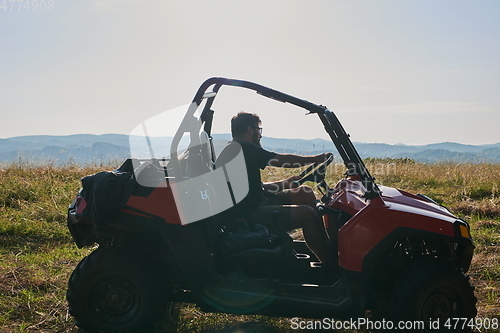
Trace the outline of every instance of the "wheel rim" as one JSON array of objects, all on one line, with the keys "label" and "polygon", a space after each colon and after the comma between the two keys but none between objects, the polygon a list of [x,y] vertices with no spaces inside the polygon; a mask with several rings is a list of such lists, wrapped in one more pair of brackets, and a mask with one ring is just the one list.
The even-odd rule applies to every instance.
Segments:
[{"label": "wheel rim", "polygon": [[[462,313],[462,303],[459,294],[454,289],[447,287],[442,287],[436,289],[428,296],[423,305],[422,310],[422,317],[426,322],[438,320],[442,326],[448,318],[458,318]],[[429,331],[439,331],[442,327],[439,329]]]},{"label": "wheel rim", "polygon": [[140,297],[138,288],[132,280],[126,276],[121,274],[110,274],[103,277],[91,286],[89,303],[93,314],[100,321],[107,324],[120,325],[128,322],[134,318],[140,307]]}]

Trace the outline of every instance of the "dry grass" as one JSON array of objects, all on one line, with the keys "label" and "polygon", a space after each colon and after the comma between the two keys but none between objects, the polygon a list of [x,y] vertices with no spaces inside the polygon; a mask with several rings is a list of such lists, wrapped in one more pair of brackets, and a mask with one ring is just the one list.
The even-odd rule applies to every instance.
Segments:
[{"label": "dry grass", "polygon": [[[13,165],[0,169],[0,332],[78,332],[67,312],[65,294],[68,277],[76,265],[90,250],[86,249],[80,250],[73,244],[65,225],[66,209],[80,186],[80,178],[106,168],[81,168],[74,166],[56,168],[51,166],[39,167]],[[461,165],[453,164],[429,165],[387,160],[371,160],[368,166],[377,179],[378,183],[403,189],[415,193],[422,193],[451,208],[455,213],[469,221],[477,247],[471,268],[469,272],[478,297],[478,317],[500,318],[500,165]],[[290,330],[289,320],[259,316],[237,316],[221,314],[203,314],[196,307],[185,305],[181,311],[180,332],[286,332]],[[296,174],[295,170],[269,169],[265,175],[265,180],[277,180]],[[332,165],[329,171],[328,181],[333,183],[342,177],[343,167]]]}]

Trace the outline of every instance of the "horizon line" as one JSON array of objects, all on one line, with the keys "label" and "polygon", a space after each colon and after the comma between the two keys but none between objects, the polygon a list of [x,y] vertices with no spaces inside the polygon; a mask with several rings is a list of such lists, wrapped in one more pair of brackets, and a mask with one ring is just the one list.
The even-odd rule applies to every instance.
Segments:
[{"label": "horizon line", "polygon": [[[423,146],[448,143],[453,144],[457,144],[469,146],[480,146],[495,145],[500,144],[500,142],[475,144],[471,143],[465,143],[453,141],[446,141],[427,143],[401,143],[374,142],[352,141],[353,143],[370,144],[382,144],[394,146]],[[130,136],[130,134],[114,133],[92,134],[94,133],[75,133],[73,134],[60,135],[44,134],[22,135],[18,136],[8,137],[1,137],[0,140],[7,140],[19,138],[36,137],[65,137],[82,135],[95,136],[115,135],[120,136]],[[324,138],[319,137],[310,139],[298,138],[290,138],[276,137],[266,136],[261,139],[271,139],[294,140],[302,140],[307,141],[322,140],[332,142],[331,140]],[[231,133],[212,133],[212,135],[226,135],[231,136]],[[174,136],[162,136],[160,137],[154,137],[157,138],[171,138]]]}]

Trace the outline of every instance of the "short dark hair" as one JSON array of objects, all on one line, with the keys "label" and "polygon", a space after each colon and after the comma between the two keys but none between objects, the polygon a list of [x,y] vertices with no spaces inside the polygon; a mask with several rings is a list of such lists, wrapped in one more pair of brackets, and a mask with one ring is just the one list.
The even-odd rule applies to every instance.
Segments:
[{"label": "short dark hair", "polygon": [[256,127],[262,122],[257,114],[248,113],[244,112],[240,112],[231,119],[231,133],[233,138],[244,134],[249,126]]}]

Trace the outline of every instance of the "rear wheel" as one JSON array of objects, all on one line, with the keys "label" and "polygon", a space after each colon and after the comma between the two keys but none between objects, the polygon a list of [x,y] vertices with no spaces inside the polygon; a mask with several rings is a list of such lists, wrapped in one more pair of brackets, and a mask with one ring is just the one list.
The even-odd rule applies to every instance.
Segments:
[{"label": "rear wheel", "polygon": [[132,248],[125,248],[117,246],[106,246],[93,252],[79,263],[70,278],[67,296],[70,312],[75,318],[78,326],[90,332],[150,332],[163,315],[165,308],[169,303],[166,298],[167,290],[166,272],[162,264],[154,261],[146,255],[134,252]]},{"label": "rear wheel", "polygon": [[[460,325],[456,325],[454,318],[465,318],[472,319],[478,314],[475,306],[477,300],[473,292],[474,288],[470,284],[468,277],[463,274],[462,270],[454,266],[451,262],[438,260],[426,260],[409,267],[403,274],[395,285],[391,297],[391,309],[394,325],[403,324],[401,331],[405,328],[410,332],[466,332],[470,330],[462,321]],[[416,324],[425,326],[415,330]],[[411,324],[413,330],[409,329]]]}]

